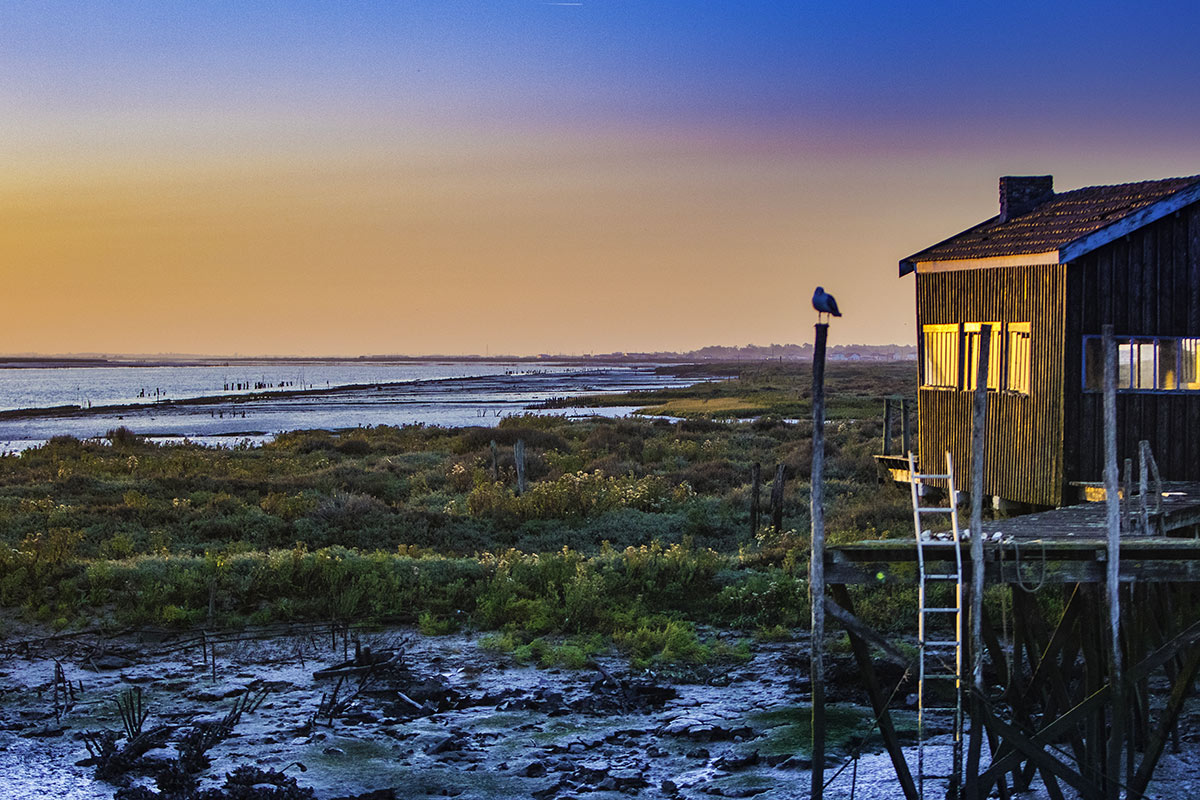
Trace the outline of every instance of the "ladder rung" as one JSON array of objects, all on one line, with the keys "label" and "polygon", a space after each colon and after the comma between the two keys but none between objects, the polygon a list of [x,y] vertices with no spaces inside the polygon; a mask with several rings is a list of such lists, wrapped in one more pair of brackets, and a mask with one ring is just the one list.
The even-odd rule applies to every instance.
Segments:
[{"label": "ladder rung", "polygon": [[926,580],[951,580],[958,581],[960,580],[959,575],[947,573],[927,573],[925,576]]},{"label": "ladder rung", "polygon": [[950,513],[955,509],[948,507],[917,507],[915,510],[919,513]]},{"label": "ladder rung", "polygon": [[959,646],[959,642],[952,640],[927,640],[923,642],[924,646],[928,647],[932,646],[937,647]]},{"label": "ladder rung", "polygon": [[934,607],[932,608],[928,608],[922,609],[922,613],[958,613],[959,609],[956,607]]},{"label": "ladder rung", "polygon": [[950,474],[925,474],[917,473],[912,475],[913,480],[930,479],[939,479],[943,480],[951,478]]}]

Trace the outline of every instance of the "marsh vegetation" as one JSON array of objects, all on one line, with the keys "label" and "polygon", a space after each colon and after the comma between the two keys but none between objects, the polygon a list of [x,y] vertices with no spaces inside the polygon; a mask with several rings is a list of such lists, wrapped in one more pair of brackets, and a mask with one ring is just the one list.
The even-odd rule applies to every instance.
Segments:
[{"label": "marsh vegetation", "polygon": [[[316,619],[417,623],[428,634],[468,628],[496,631],[489,644],[541,664],[577,665],[596,648],[613,642],[637,664],[694,663],[745,656],[735,648],[698,637],[696,625],[716,625],[777,639],[808,619],[806,573],[811,425],[807,420],[809,372],[793,364],[730,365],[728,380],[632,395],[632,403],[676,417],[573,420],[534,415],[506,418],[495,428],[387,427],[285,433],[262,447],[211,448],[192,444],[155,445],[122,428],[101,442],[58,437],[44,446],[0,459],[0,603],[24,618],[61,629],[136,626],[230,626]],[[873,459],[881,437],[883,396],[912,389],[912,364],[833,365],[829,369],[827,525],[834,541],[911,535],[907,494],[880,477]],[[776,465],[784,465],[781,526],[775,530],[767,512],[750,528],[751,470],[762,464],[764,508]],[[871,598],[881,619],[900,595],[875,592]],[[519,491],[516,444],[523,444],[525,491]],[[631,404],[629,395],[590,401]]]}]

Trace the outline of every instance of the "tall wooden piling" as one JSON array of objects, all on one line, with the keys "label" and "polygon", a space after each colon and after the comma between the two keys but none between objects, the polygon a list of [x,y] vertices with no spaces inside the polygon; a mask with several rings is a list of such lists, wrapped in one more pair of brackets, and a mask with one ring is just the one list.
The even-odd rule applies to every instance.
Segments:
[{"label": "tall wooden piling", "polygon": [[980,795],[978,778],[982,741],[982,724],[978,698],[984,692],[983,669],[982,607],[984,585],[982,514],[983,485],[986,453],[987,381],[989,366],[991,330],[989,325],[983,324],[979,336],[979,354],[973,403],[971,472],[970,495],[971,500],[970,533],[971,579],[969,614],[971,629],[970,644],[971,682],[968,706],[971,722],[968,746],[965,786],[965,800],[979,800]]},{"label": "tall wooden piling", "polygon": [[812,710],[812,752],[811,799],[820,800],[823,796],[825,749],[824,667],[823,650],[825,627],[824,529],[823,508],[824,429],[824,372],[828,324],[818,322],[815,326],[815,341],[812,379],[813,425],[811,487],[811,515],[810,600],[812,611],[812,624],[810,644],[810,675]]},{"label": "tall wooden piling", "polygon": [[1124,709],[1119,629],[1120,613],[1119,581],[1121,517],[1120,499],[1118,495],[1118,472],[1116,432],[1116,401],[1117,353],[1112,324],[1104,324],[1103,329],[1104,383],[1104,440],[1105,462],[1104,474],[1107,520],[1106,598],[1108,608],[1109,628],[1108,677],[1112,695],[1112,716],[1109,728],[1106,764],[1106,796],[1114,800],[1119,796]]}]

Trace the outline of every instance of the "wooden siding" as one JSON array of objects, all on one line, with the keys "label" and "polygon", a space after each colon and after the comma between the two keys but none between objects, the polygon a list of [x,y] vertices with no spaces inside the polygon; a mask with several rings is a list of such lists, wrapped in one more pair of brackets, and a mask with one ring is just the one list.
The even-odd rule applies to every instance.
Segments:
[{"label": "wooden siding", "polygon": [[[1082,336],[1101,333],[1103,324],[1112,323],[1117,337],[1137,335],[1200,337],[1200,204],[1193,204],[1169,217],[1159,220],[1068,265],[1064,408],[1070,424],[1066,432],[1064,456],[1067,481],[1101,481],[1103,476],[1102,394],[1082,391]],[[1118,461],[1136,457],[1138,440],[1148,439],[1165,480],[1200,480],[1200,393],[1118,393]]]},{"label": "wooden siding", "polygon": [[[1031,323],[1031,382],[1029,395],[1001,392],[988,392],[987,455],[983,491],[1014,501],[1053,507],[1061,503],[1063,483],[1063,360],[1065,265],[1038,265],[917,274],[917,331],[924,325],[988,321]],[[960,488],[969,485],[972,393],[958,390],[923,388],[918,391],[920,469],[924,472],[944,472],[946,450],[952,452]]]}]

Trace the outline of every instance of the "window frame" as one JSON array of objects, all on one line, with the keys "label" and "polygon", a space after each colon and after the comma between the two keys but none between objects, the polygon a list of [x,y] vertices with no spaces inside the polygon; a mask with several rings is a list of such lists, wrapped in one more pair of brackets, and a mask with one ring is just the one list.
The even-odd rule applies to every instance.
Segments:
[{"label": "window frame", "polygon": [[[1133,334],[1113,338],[1118,351],[1117,392],[1121,394],[1185,395],[1200,393],[1200,337],[1143,335]],[[1080,388],[1084,394],[1103,393],[1103,335],[1086,334],[1082,336]],[[1144,350],[1151,346],[1150,364],[1151,386],[1145,386],[1146,360]],[[1174,350],[1168,372],[1163,372],[1165,361],[1160,357],[1164,350]],[[1089,353],[1092,357],[1092,366],[1100,374],[1093,375],[1089,370]],[[1184,379],[1189,375],[1198,379],[1189,382]],[[1191,370],[1184,368],[1190,358]],[[1168,382],[1172,384],[1168,389],[1162,385]],[[1169,375],[1169,381],[1164,380],[1164,375]],[[1164,343],[1170,343],[1171,347],[1164,347]]]},{"label": "window frame", "polygon": [[[962,337],[960,324],[932,324],[922,326],[922,388],[946,390],[957,390],[961,384],[962,356]],[[930,383],[929,378],[931,357],[929,338],[931,334],[938,337],[944,336],[952,342],[954,364],[938,372],[945,374],[952,383]]]}]

